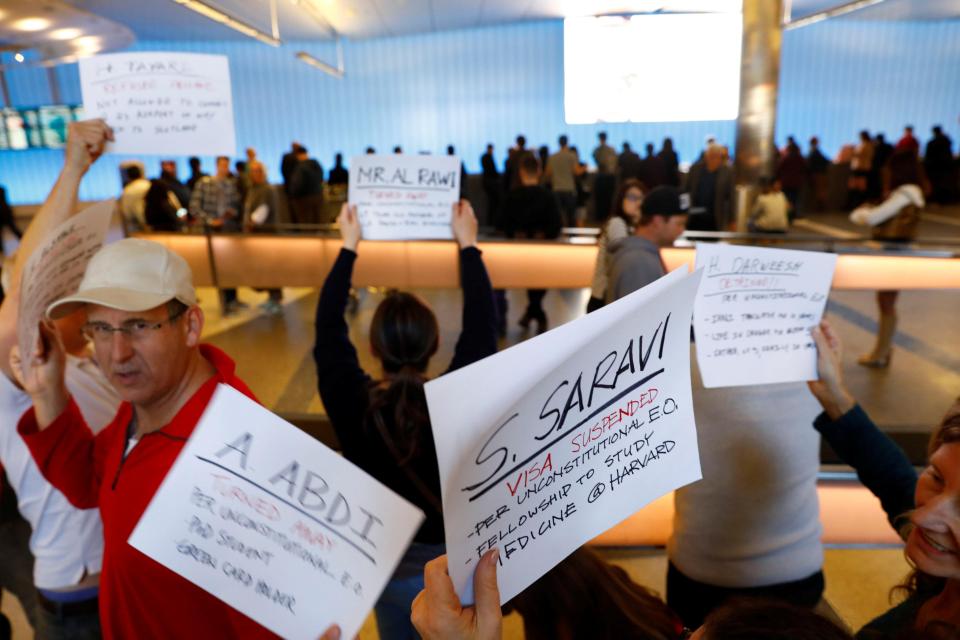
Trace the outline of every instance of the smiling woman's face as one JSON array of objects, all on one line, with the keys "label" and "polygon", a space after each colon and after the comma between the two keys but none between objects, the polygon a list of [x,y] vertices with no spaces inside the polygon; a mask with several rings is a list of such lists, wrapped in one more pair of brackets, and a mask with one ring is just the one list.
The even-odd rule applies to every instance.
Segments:
[{"label": "smiling woman's face", "polygon": [[906,552],[919,570],[930,575],[960,581],[960,442],[943,443],[931,456],[930,463],[919,478],[915,495],[916,508],[910,517],[915,527],[907,539]]}]

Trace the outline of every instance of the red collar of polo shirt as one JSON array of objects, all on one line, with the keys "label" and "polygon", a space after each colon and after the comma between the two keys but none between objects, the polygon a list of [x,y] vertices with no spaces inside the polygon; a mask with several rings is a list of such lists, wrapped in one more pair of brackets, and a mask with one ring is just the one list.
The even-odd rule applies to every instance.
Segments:
[{"label": "red collar of polo shirt", "polygon": [[[148,435],[161,432],[165,435],[178,439],[186,440],[191,434],[218,384],[223,383],[230,384],[235,378],[236,363],[225,352],[210,344],[199,345],[200,354],[215,368],[216,373],[201,386],[186,402],[167,425],[158,430],[144,435]],[[119,414],[121,423],[128,425],[133,414],[133,408],[131,403],[125,401],[120,405]]]}]

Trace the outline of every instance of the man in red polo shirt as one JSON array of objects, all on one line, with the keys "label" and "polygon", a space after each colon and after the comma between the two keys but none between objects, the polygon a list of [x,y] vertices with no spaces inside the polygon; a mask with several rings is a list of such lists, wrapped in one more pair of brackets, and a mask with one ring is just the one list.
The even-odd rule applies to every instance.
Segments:
[{"label": "man in red polo shirt", "polygon": [[[105,638],[173,638],[268,637],[274,635],[254,621],[130,546],[127,540],[202,415],[218,383],[226,383],[253,398],[252,392],[235,374],[235,363],[215,346],[199,344],[204,317],[197,303],[188,263],[160,244],[140,239],[125,239],[105,247],[91,260],[77,293],[53,303],[46,314],[55,319],[83,306],[88,314],[83,332],[93,344],[97,362],[123,401],[113,421],[94,437],[64,385],[64,352],[57,335],[44,326],[34,352],[28,355],[31,365],[27,378],[21,380],[35,406],[21,418],[18,428],[45,477],[79,508],[99,507],[103,521],[105,546],[101,582],[100,615]],[[15,350],[11,357],[14,370],[21,373],[20,355]],[[336,638],[340,633],[333,628],[323,637]]]}]

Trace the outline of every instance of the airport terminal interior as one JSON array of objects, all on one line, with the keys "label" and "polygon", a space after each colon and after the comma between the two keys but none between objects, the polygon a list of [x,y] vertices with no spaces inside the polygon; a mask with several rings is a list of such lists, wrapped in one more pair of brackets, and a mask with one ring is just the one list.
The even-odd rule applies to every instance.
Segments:
[{"label": "airport terminal interior", "polygon": [[[337,215],[355,192],[331,173],[338,153],[347,170],[366,153],[457,156],[461,164],[459,191],[479,220],[478,245],[500,302],[497,347],[501,352],[584,317],[593,296],[594,266],[606,247],[611,207],[624,182],[635,178],[644,199],[656,188],[679,193],[688,230],[658,247],[663,269],[692,266],[699,242],[836,254],[837,268],[823,314],[844,345],[839,367],[854,398],[920,473],[927,465],[928,440],[960,393],[960,89],[960,0],[150,0],[0,0],[0,182],[13,215],[0,231],[7,265],[63,165],[68,124],[91,116],[83,64],[106,54],[167,52],[224,56],[229,64],[233,144],[229,153],[173,150],[112,153],[109,146],[80,183],[78,210],[101,200],[117,199],[106,242],[135,237],[159,242],[190,264],[204,321],[202,340],[225,351],[262,406],[338,451],[339,439],[318,393],[315,323],[320,292],[341,246]],[[852,466],[823,441],[816,473],[826,586],[815,610],[852,634],[899,602],[896,590],[913,570],[900,536]],[[362,367],[376,377],[384,372],[369,337],[377,306],[399,288],[419,295],[436,314],[440,343],[426,373],[430,378],[444,374],[463,326],[463,301],[453,240],[361,241],[345,318]],[[605,561],[624,568],[632,580],[664,598],[675,513],[672,491],[587,542]],[[260,167],[275,203],[266,226],[246,210],[242,227],[196,210],[196,190],[218,172],[219,155],[227,155],[234,188],[251,189],[250,168]],[[529,173],[562,222],[558,233],[515,233],[503,206]],[[886,236],[852,212],[878,208],[904,184],[913,189],[893,219],[910,210],[909,231]],[[176,198],[166,227],[128,200],[147,198],[169,167],[189,201]],[[785,417],[778,403],[754,404],[752,420],[808,430],[816,414]],[[5,589],[0,604],[17,640],[35,637],[17,597]],[[303,196],[301,173],[282,174],[289,157],[323,165],[313,190]],[[521,613],[513,611],[504,618],[503,638],[525,638]],[[898,291],[893,314],[879,312],[878,292]],[[358,635],[363,640],[381,638],[373,610]],[[541,318],[530,314],[528,290],[544,290]],[[905,155],[916,178],[891,184]],[[661,34],[657,25],[684,18],[704,20]],[[769,229],[760,222],[772,200],[781,218]],[[956,515],[944,538],[960,545],[960,515]],[[558,158],[576,148],[570,169]],[[610,159],[603,155],[600,134],[610,143]],[[729,187],[723,217],[718,193]],[[199,157],[199,171],[190,172],[189,156]],[[674,159],[661,152],[669,137]],[[137,197],[127,185],[145,183]]]}]

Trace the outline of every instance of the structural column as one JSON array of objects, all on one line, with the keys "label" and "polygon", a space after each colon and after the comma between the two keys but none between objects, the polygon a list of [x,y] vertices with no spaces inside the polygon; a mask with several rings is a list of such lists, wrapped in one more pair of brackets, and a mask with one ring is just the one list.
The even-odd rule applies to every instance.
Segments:
[{"label": "structural column", "polygon": [[776,150],[774,140],[782,32],[781,28],[783,0],[743,0],[743,20],[739,115],[737,123],[735,169],[737,186],[754,187],[761,176],[772,175],[776,165]]}]

